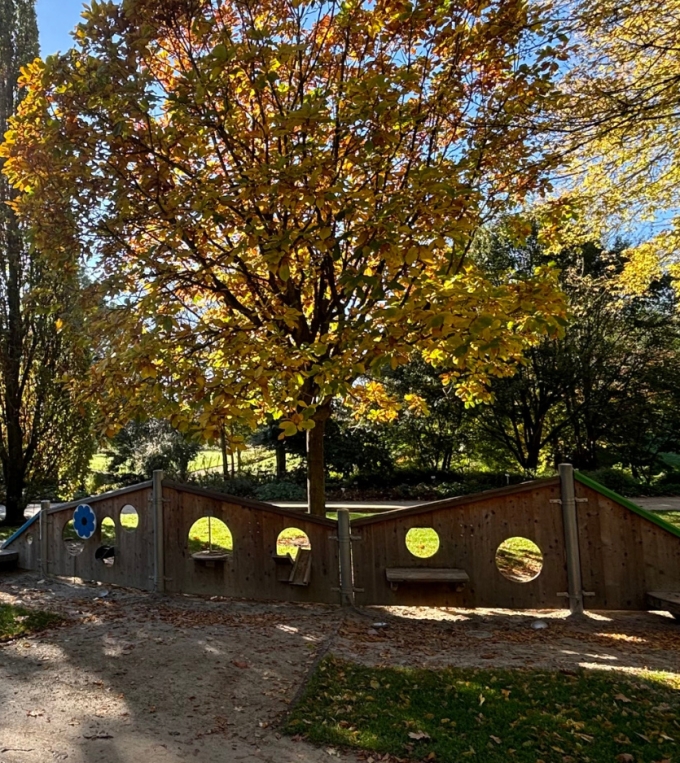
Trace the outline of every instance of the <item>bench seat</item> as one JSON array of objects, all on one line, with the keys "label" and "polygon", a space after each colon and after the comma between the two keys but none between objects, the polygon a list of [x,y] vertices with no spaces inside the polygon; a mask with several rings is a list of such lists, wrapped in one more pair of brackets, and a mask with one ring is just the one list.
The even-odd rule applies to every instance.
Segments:
[{"label": "bench seat", "polygon": [[387,580],[394,590],[400,584],[412,583],[419,584],[450,584],[456,586],[457,591],[465,584],[469,582],[469,577],[466,570],[450,568],[419,568],[386,568],[386,574]]}]

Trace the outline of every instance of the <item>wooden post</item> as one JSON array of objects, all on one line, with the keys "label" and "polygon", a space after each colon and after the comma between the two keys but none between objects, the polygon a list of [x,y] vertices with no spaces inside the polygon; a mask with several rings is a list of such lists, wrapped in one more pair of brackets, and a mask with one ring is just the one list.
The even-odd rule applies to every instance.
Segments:
[{"label": "wooden post", "polygon": [[40,530],[39,534],[40,538],[40,574],[43,579],[48,576],[48,542],[47,529],[48,511],[51,505],[49,501],[42,500],[41,503],[39,524]]},{"label": "wooden post", "polygon": [[581,615],[584,611],[579,541],[574,482],[573,466],[569,464],[559,464],[559,471],[561,490],[561,499],[564,527],[568,582],[568,592],[571,615]]},{"label": "wooden post", "polygon": [[154,518],[154,590],[159,593],[164,592],[165,588],[164,541],[163,502],[162,488],[163,474],[162,469],[153,471],[152,486],[152,498]]},{"label": "wooden post", "polygon": [[343,605],[347,604],[354,605],[354,591],[352,561],[350,520],[349,509],[339,508],[337,514],[338,529],[337,531],[339,547],[340,583]]}]

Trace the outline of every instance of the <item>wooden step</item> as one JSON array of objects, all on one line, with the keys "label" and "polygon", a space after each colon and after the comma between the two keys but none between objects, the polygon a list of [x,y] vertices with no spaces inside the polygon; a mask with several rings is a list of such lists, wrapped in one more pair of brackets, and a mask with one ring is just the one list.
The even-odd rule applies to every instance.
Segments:
[{"label": "wooden step", "polygon": [[680,592],[664,592],[657,591],[646,593],[650,610],[666,611],[670,612],[676,619],[680,619]]},{"label": "wooden step", "polygon": [[311,549],[299,548],[289,579],[289,584],[294,585],[305,586],[309,585],[311,574]]}]

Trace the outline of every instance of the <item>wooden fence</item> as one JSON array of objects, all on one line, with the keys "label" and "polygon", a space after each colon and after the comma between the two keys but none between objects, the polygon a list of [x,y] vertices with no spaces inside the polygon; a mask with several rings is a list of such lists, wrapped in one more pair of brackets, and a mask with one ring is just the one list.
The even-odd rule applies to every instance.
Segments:
[{"label": "wooden fence", "polygon": [[[352,600],[361,605],[411,605],[504,608],[563,608],[581,612],[584,602],[592,609],[644,609],[649,591],[680,592],[680,530],[582,476],[564,466],[559,477],[387,512],[350,522],[343,511],[338,521],[164,480],[159,472],[148,482],[81,501],[52,507],[47,505],[2,546],[18,552],[20,566],[46,575],[69,576],[147,590],[257,599],[333,603]],[[518,537],[535,543],[540,550],[540,574],[509,579],[498,564],[498,549],[506,540]],[[232,548],[219,554],[196,553],[188,540],[189,528],[202,517],[223,521],[231,532]],[[98,520],[94,536],[80,544],[64,538],[76,506],[88,503]],[[308,537],[312,551],[300,551],[296,560],[277,552],[277,537],[288,528],[296,528]],[[413,554],[406,540],[415,530],[437,539],[426,558]],[[115,527],[115,540],[101,528],[104,520]],[[139,518],[136,528],[127,519],[134,514]]]}]

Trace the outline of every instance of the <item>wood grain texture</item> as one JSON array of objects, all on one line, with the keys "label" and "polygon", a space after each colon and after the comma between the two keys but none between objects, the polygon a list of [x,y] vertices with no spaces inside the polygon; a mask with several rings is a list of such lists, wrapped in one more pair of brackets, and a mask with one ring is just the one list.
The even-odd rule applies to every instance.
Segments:
[{"label": "wood grain texture", "polygon": [[[352,534],[362,539],[353,542],[355,585],[364,591],[357,592],[357,604],[527,608],[564,608],[566,600],[557,594],[567,590],[563,524],[560,504],[550,500],[559,498],[559,480],[548,480],[430,504],[360,520],[352,524]],[[502,542],[516,535],[536,542],[543,554],[543,570],[537,578],[527,583],[519,583],[506,579],[498,570],[495,559],[496,551]],[[465,570],[470,582],[459,592],[446,583],[401,584],[395,592],[386,577],[387,568],[433,569],[444,568]],[[406,534],[412,527],[431,527],[439,534],[439,550],[431,557],[424,559],[414,557],[406,547]]]},{"label": "wood grain texture", "polygon": [[[49,575],[78,577],[88,581],[95,581],[146,590],[151,590],[153,586],[153,518],[151,502],[152,489],[146,484],[140,488],[85,499],[97,515],[97,528],[93,537],[84,542],[83,552],[77,556],[70,556],[63,540],[63,530],[73,515],[73,509],[50,510],[48,517],[48,562],[47,571]],[[116,537],[114,545],[116,552],[114,563],[111,567],[95,557],[95,551],[103,544],[101,536],[101,522],[106,517],[112,518],[116,526]],[[127,505],[132,505],[137,511],[140,522],[134,531],[123,530],[120,521],[120,510]]]},{"label": "wood grain texture", "polygon": [[[339,584],[338,543],[330,537],[335,535],[335,523],[326,519],[288,511],[254,501],[242,501],[236,498],[198,489],[185,490],[177,485],[170,486],[164,485],[165,529],[165,570],[167,591],[266,600],[303,601],[329,603],[340,603]],[[194,522],[208,515],[223,521],[233,535],[233,552],[223,564],[209,567],[192,559],[188,546],[188,533]],[[281,565],[281,560],[276,558],[276,541],[282,530],[293,526],[306,533],[311,543],[311,563],[308,585],[290,585],[290,565]]]},{"label": "wood grain texture", "polygon": [[576,482],[576,499],[582,499],[577,504],[582,573],[584,590],[594,594],[585,600],[588,609],[631,610],[647,609],[647,593],[651,591],[680,591],[680,539],[657,524],[630,510],[625,506],[587,486]]}]

